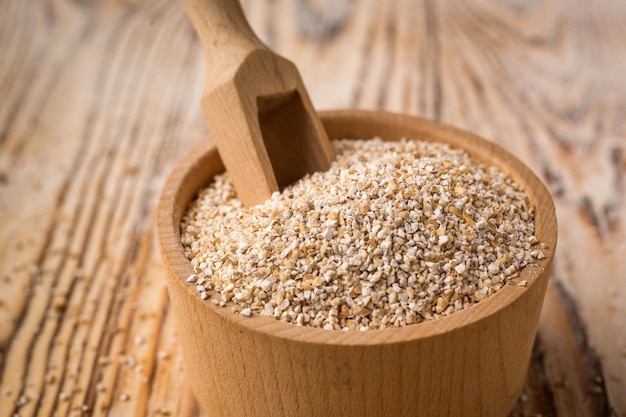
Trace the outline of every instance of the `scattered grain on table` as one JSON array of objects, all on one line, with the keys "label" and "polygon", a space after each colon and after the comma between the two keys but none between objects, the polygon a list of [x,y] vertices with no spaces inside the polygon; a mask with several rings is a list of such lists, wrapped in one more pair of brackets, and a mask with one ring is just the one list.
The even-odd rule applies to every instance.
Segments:
[{"label": "scattered grain on table", "polygon": [[299,325],[344,330],[355,329],[364,330],[403,326],[452,314],[492,295],[510,280],[519,276],[521,269],[544,257],[543,251],[534,248],[538,241],[534,234],[534,209],[523,189],[498,169],[471,158],[465,151],[442,144],[408,140],[393,142],[374,140],[335,140],[336,160],[328,171],[307,176],[260,205],[244,209],[226,173],[218,176],[190,205],[181,222],[181,241],[195,271],[187,280],[205,298],[222,307],[233,302],[244,316],[263,315]]}]

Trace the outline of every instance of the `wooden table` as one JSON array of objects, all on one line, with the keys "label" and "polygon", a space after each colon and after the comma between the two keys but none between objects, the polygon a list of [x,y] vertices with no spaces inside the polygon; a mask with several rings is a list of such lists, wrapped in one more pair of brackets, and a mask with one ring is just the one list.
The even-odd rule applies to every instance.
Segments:
[{"label": "wooden table", "polygon": [[[154,222],[155,205],[164,180],[176,161],[199,142],[210,137],[198,105],[206,65],[194,33],[179,3],[169,0],[35,1],[3,0],[0,9],[0,416],[91,415],[202,416],[187,385],[164,283],[164,269],[155,243]],[[555,199],[559,221],[559,246],[525,390],[512,416],[626,416],[626,2],[619,0],[486,1],[328,1],[250,0],[243,5],[254,28],[269,45],[298,64],[316,107],[384,109],[425,116],[474,131],[516,153],[546,182]]]}]

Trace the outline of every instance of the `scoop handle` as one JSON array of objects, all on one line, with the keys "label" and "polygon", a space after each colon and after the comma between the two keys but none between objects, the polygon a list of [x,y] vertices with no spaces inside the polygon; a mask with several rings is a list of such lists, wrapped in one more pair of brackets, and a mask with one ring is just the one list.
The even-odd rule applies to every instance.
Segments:
[{"label": "scoop handle", "polygon": [[241,5],[238,0],[180,0],[193,24],[202,45],[209,69],[215,74],[219,74],[230,68],[236,67],[253,51],[257,49],[268,49],[259,39],[250,26],[245,16]]}]

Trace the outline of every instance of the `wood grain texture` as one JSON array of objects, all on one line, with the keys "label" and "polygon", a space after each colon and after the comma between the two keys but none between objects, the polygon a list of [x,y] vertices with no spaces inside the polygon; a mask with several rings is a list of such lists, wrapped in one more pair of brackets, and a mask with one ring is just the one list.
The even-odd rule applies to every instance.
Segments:
[{"label": "wood grain texture", "polygon": [[[209,136],[198,105],[206,73],[201,48],[179,3],[164,0],[42,1],[0,1],[0,325],[0,416],[42,416],[79,414],[84,404],[96,415],[203,415],[190,395],[164,284],[166,274],[156,247],[153,226],[157,197],[171,168],[186,152]],[[625,195],[626,147],[626,6],[622,0],[472,1],[394,0],[386,2],[367,0],[250,0],[242,4],[253,28],[268,45],[297,64],[315,107],[383,109],[434,118],[475,132],[502,145],[532,167],[548,185],[555,199],[559,228],[559,245],[544,309],[526,386],[512,416],[626,416],[626,199]]]}]

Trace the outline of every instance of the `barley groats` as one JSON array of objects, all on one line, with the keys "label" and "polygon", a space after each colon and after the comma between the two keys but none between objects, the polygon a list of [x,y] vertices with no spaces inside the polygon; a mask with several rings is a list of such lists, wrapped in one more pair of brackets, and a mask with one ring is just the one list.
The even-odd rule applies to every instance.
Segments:
[{"label": "barley groats", "polygon": [[230,302],[240,306],[242,315],[260,314],[304,326],[314,326],[326,329],[363,330],[402,326],[451,314],[475,303],[494,293],[523,268],[545,255],[534,246],[539,242],[534,235],[534,210],[523,190],[499,170],[474,159],[465,152],[442,144],[408,140],[391,142],[373,139],[334,141],[337,158],[328,171],[307,176],[261,205],[245,209],[237,198],[227,173],[219,176],[190,205],[181,223],[181,239],[186,253],[197,272],[187,279],[194,283],[202,299],[223,306]]}]

